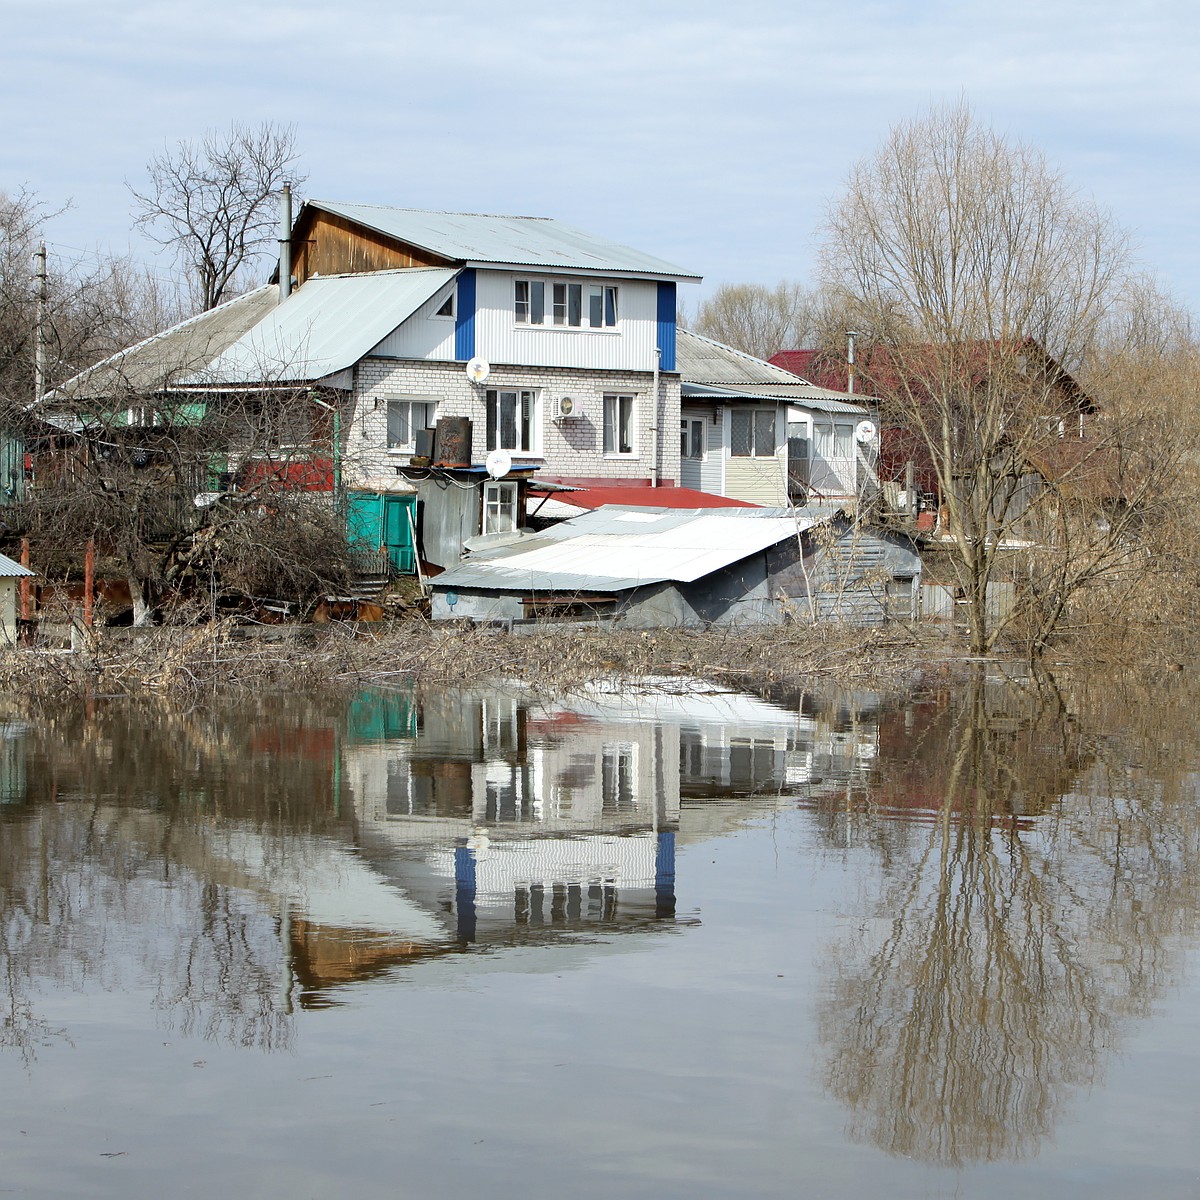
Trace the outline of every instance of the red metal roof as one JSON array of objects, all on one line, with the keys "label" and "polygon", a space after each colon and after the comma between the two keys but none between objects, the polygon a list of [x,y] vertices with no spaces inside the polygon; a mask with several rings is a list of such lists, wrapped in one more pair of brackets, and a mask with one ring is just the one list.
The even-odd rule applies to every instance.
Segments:
[{"label": "red metal roof", "polygon": [[[682,487],[655,487],[636,486],[591,487],[551,493],[556,501],[581,508],[592,510],[607,504],[651,508],[696,509],[744,507],[760,507],[745,501]],[[536,485],[531,485],[531,495],[540,495]]]}]

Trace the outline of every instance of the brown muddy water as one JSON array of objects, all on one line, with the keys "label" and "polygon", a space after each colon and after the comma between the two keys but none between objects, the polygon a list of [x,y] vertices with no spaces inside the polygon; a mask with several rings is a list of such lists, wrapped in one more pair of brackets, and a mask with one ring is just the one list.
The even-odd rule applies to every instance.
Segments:
[{"label": "brown muddy water", "polygon": [[28,1197],[817,1197],[1195,1197],[1200,1194],[1200,849],[1198,679],[1184,672],[1157,686],[1020,681],[993,673],[901,698],[828,689],[763,698],[690,686],[545,702],[517,692],[365,693],[336,700],[290,696],[184,712],[106,702],[37,716],[10,714],[0,727],[0,1193]]}]

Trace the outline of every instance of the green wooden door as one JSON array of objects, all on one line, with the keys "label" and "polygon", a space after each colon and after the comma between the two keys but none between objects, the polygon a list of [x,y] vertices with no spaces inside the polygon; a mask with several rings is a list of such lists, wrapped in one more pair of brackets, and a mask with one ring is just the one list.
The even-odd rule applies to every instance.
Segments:
[{"label": "green wooden door", "polygon": [[412,523],[410,513],[415,518],[415,497],[406,495],[386,495],[382,496],[383,504],[383,542],[394,570],[400,574],[413,574],[415,570],[415,555],[412,536]]},{"label": "green wooden door", "polygon": [[386,551],[393,571],[399,574],[415,574],[415,556],[412,537],[412,525],[409,514],[414,511],[415,497],[410,495],[397,495],[356,491],[349,494],[347,516],[348,537],[352,545],[373,552]]},{"label": "green wooden door", "polygon": [[374,552],[382,548],[382,495],[375,493],[353,491],[349,493],[347,508],[347,530],[350,543],[355,547]]}]

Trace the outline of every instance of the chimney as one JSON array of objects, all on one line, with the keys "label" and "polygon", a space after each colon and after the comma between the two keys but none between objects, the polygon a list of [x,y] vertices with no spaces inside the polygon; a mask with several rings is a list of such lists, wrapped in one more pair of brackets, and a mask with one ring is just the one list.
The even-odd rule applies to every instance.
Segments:
[{"label": "chimney", "polygon": [[290,182],[284,182],[281,195],[278,286],[280,303],[289,297],[291,289],[291,243],[292,211]]}]

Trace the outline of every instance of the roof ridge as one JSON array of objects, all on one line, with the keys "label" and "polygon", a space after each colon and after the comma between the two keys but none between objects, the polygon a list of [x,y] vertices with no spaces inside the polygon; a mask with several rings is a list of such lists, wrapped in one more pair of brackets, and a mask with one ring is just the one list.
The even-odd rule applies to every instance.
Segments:
[{"label": "roof ridge", "polygon": [[327,200],[309,199],[305,203],[321,207],[328,205],[336,205],[347,207],[381,209],[393,212],[417,213],[442,216],[462,216],[509,220],[541,221],[565,224],[556,218],[544,216],[533,216],[525,214],[476,212],[460,210],[428,209],[413,206],[385,204],[367,201]]}]

